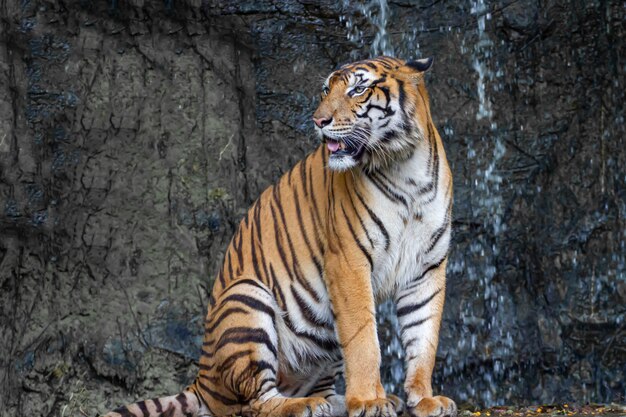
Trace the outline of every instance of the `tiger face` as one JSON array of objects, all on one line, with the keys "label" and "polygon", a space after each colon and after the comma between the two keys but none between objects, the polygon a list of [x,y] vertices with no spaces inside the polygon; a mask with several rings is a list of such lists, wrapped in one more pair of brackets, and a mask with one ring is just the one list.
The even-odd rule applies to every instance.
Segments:
[{"label": "tiger face", "polygon": [[317,132],[326,144],[330,153],[328,165],[330,169],[341,171],[361,165],[371,169],[387,165],[410,154],[423,132],[421,120],[426,120],[427,100],[419,100],[419,94],[426,94],[425,89],[420,89],[420,83],[423,83],[423,74],[432,64],[432,58],[406,62],[402,60],[388,57],[380,57],[345,65],[330,74],[323,84],[320,104],[313,116]]}]

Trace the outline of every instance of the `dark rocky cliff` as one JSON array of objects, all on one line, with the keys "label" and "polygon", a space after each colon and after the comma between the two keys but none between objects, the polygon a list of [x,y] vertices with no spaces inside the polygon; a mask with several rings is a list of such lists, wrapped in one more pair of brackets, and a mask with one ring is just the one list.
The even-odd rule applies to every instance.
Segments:
[{"label": "dark rocky cliff", "polygon": [[[176,392],[193,379],[208,291],[225,247],[240,217],[259,192],[316,145],[309,120],[316,103],[321,78],[340,63],[370,54],[377,39],[376,7],[368,17],[364,6],[308,1],[215,2],[187,1],[1,0],[0,5],[0,283],[0,397],[4,415],[79,415],[81,407],[90,415],[139,398]],[[386,39],[398,56],[435,55],[436,64],[428,79],[435,122],[439,126],[455,176],[454,241],[449,269],[449,288],[435,380],[437,388],[462,402],[481,404],[569,401],[624,401],[626,351],[626,227],[626,142],[624,133],[625,43],[623,3],[570,1],[417,2],[389,1]],[[391,323],[381,320],[385,349],[384,376],[392,387],[400,372]]]}]

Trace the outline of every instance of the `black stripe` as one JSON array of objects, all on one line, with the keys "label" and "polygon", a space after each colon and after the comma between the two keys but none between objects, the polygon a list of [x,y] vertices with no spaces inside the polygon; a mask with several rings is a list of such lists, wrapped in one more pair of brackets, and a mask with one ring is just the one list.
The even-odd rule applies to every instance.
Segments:
[{"label": "black stripe", "polygon": [[439,261],[429,266],[423,273],[419,278],[421,280],[427,273],[436,268],[437,268],[446,260],[447,256],[446,254],[440,261]]},{"label": "black stripe", "polygon": [[438,155],[438,150],[435,138],[433,132],[432,128],[432,124],[428,121],[427,125],[429,149],[428,164],[429,169],[430,183],[418,190],[418,193],[422,194],[430,191],[434,188],[435,184],[434,180],[433,175],[435,171],[435,164],[439,162],[437,161]]},{"label": "black stripe", "polygon": [[431,237],[431,242],[429,247],[426,252],[430,252],[436,245],[445,233],[446,231],[450,229],[450,219],[451,215],[452,199],[449,199],[447,208],[446,209],[446,214],[442,226],[435,231]]},{"label": "black stripe", "polygon": [[369,115],[370,111],[373,109],[381,110],[380,111],[384,114],[377,119],[381,120],[395,114],[395,110],[394,112],[390,107],[384,107],[371,103],[366,104],[365,111],[360,114],[356,113],[356,117],[360,118],[364,118],[366,117],[372,120],[372,119]]},{"label": "black stripe", "polygon": [[204,343],[203,341],[203,346],[201,350],[202,352],[202,356],[206,358],[207,359],[213,358],[214,354],[212,347],[211,350],[205,349],[205,345],[208,345],[210,342],[211,344],[215,341],[205,341]]},{"label": "black stripe", "polygon": [[305,228],[302,217],[299,200],[299,196],[296,189],[294,189],[294,196],[297,218],[301,234],[304,238],[305,244],[308,249],[310,257],[315,265],[319,275],[321,278],[323,275],[323,269],[320,261],[314,253]]},{"label": "black stripe", "polygon": [[432,194],[429,199],[423,202],[422,204],[427,204],[431,202],[435,199],[437,195],[439,176],[439,166],[440,162],[439,158],[437,142],[432,131],[432,125],[429,121],[428,127],[429,131],[429,139],[432,144],[433,150],[431,178],[434,190]]},{"label": "black stripe", "polygon": [[288,329],[297,336],[308,340],[312,342],[316,345],[323,350],[327,352],[331,352],[336,351],[339,347],[338,343],[334,340],[323,339],[311,334],[296,329],[288,316],[284,316],[283,320]]},{"label": "black stripe", "polygon": [[227,397],[223,395],[218,392],[214,391],[200,381],[198,381],[198,385],[202,388],[203,391],[218,401],[225,405],[230,406],[239,405],[239,401],[236,399],[232,399]]},{"label": "black stripe", "polygon": [[401,203],[405,206],[409,206],[403,196],[395,194],[392,190],[390,190],[383,185],[378,178],[374,176],[374,174],[367,173],[367,177],[388,199],[395,203]]},{"label": "black stripe", "polygon": [[[231,252],[232,251],[228,250],[228,256],[227,254],[228,262],[228,271],[229,275],[228,277],[231,281],[233,278],[233,268],[232,261]],[[224,284],[222,288],[226,287],[225,286]]]},{"label": "black stripe", "polygon": [[280,200],[280,194],[275,192],[274,197],[274,201],[277,205],[281,220],[282,220],[283,227],[291,255],[292,262],[294,266],[293,270],[296,278],[307,292],[311,295],[315,302],[320,303],[320,297],[310,285],[307,280],[303,277],[299,261],[295,250],[293,244],[288,228],[282,204]]},{"label": "black stripe", "polygon": [[222,303],[225,303],[229,301],[236,301],[241,303],[257,311],[263,312],[268,315],[274,320],[275,318],[275,314],[273,309],[257,299],[252,297],[241,294],[232,294],[223,299]]},{"label": "black stripe", "polygon": [[447,258],[447,253],[442,259],[437,262],[430,265],[428,267],[422,274],[416,277],[411,280],[409,285],[401,291],[406,293],[396,299],[396,304],[399,304],[401,300],[414,294],[410,291],[414,289],[424,278],[429,272],[439,267]]},{"label": "black stripe", "polygon": [[431,180],[424,186],[417,190],[417,194],[421,195],[432,191],[435,185],[435,184],[431,177]]},{"label": "black stripe", "polygon": [[366,209],[369,215],[379,228],[381,232],[385,238],[385,251],[389,250],[390,239],[389,234],[386,228],[383,223],[380,219],[370,208],[366,203],[363,198],[357,190],[355,190],[357,196],[362,204]]},{"label": "black stripe", "polygon": [[382,141],[385,142],[391,141],[393,139],[397,138],[399,132],[396,130],[393,130],[385,132],[382,138]]},{"label": "black stripe", "polygon": [[273,388],[275,388],[276,378],[272,377],[268,377],[263,379],[258,383],[258,384],[257,388],[251,397],[256,398],[260,397],[261,390],[262,390],[265,384],[269,382],[273,384],[272,387],[270,387],[264,390],[264,392],[266,392]]},{"label": "black stripe", "polygon": [[377,62],[382,66],[387,69],[392,69],[392,65],[389,64],[385,61],[381,59],[378,59]]},{"label": "black stripe", "polygon": [[415,312],[420,309],[427,305],[431,301],[441,292],[441,288],[436,291],[430,296],[426,299],[419,303],[415,304],[408,305],[397,309],[397,316],[400,317]]},{"label": "black stripe", "polygon": [[382,177],[381,182],[385,184],[388,189],[394,191],[396,195],[400,195],[400,193],[409,194],[406,190],[399,186],[393,181],[386,176],[382,171],[378,171],[375,175]]},{"label": "black stripe", "polygon": [[343,212],[346,222],[351,233],[353,238],[357,244],[360,249],[366,257],[369,263],[370,267],[370,270],[373,265],[373,263],[371,255],[362,244],[358,238],[355,232],[343,206],[343,203],[341,203],[341,208]]},{"label": "black stripe", "polygon": [[259,328],[239,327],[233,327],[226,330],[221,336],[215,348],[216,352],[229,344],[235,344],[239,345],[241,344],[252,343],[266,346],[269,351],[277,358],[277,351],[274,344],[265,330]]},{"label": "black stripe", "polygon": [[308,180],[308,184],[311,196],[310,200],[313,204],[314,208],[314,219],[318,228],[321,222],[320,218],[319,207],[318,209],[315,193],[315,189],[313,183],[313,177],[312,168],[313,164],[311,163],[309,166]]},{"label": "black stripe", "polygon": [[[381,86],[377,88],[381,91],[382,91],[385,97],[386,103],[385,107],[388,108],[389,108],[389,104],[391,100],[390,96],[390,92],[388,87],[384,86]],[[382,80],[384,81],[384,77]]]},{"label": "black stripe", "polygon": [[405,299],[407,297],[412,296],[415,294],[411,291],[415,289],[419,283],[418,280],[422,278],[416,278],[413,282],[401,291],[405,293],[404,295],[399,296],[396,300],[396,304],[399,304],[401,300]]},{"label": "black stripe", "polygon": [[299,162],[300,170],[300,174],[303,191],[305,196],[308,196],[306,185],[307,184],[306,177],[306,164],[308,160],[308,158],[307,158]]},{"label": "black stripe", "polygon": [[396,81],[398,85],[398,100],[400,109],[402,109],[403,116],[406,117],[405,105],[406,95],[406,94],[403,81],[399,79],[396,80]]},{"label": "black stripe", "polygon": [[259,244],[262,244],[262,239],[261,226],[262,224],[260,220],[261,211],[260,204],[257,202],[254,207],[253,220],[253,226],[255,227],[257,240]]},{"label": "black stripe", "polygon": [[153,398],[151,401],[153,402],[156,408],[157,413],[161,413],[163,411],[162,406],[162,405],[159,398]]},{"label": "black stripe", "polygon": [[235,287],[239,285],[245,284],[254,286],[260,289],[264,292],[269,296],[273,295],[265,288],[262,284],[255,280],[247,278],[243,278],[237,280],[230,284],[230,285],[226,291],[230,291],[231,290]]},{"label": "black stripe", "polygon": [[137,402],[136,404],[141,411],[143,415],[143,417],[150,417],[150,414],[147,408],[146,402],[144,401],[139,401],[141,402]]},{"label": "black stripe", "polygon": [[[328,170],[324,168],[324,164],[322,164],[323,183],[326,188],[327,182],[327,180]],[[327,156],[325,159],[324,156],[326,156],[327,149],[326,147],[322,147],[322,152],[323,158],[322,156],[322,161],[326,161],[328,160]]]},{"label": "black stripe", "polygon": [[188,408],[187,399],[184,393],[181,393],[175,397],[177,401],[181,404],[181,411],[184,413],[186,413]]},{"label": "black stripe", "polygon": [[327,328],[332,330],[332,327],[330,323],[321,320],[316,317],[311,310],[310,306],[306,302],[296,290],[293,284],[291,286],[291,292],[301,312],[303,317],[311,324]]},{"label": "black stripe", "polygon": [[223,274],[223,268],[222,268],[219,273],[218,276],[218,281],[220,282],[221,286],[221,288],[224,288],[226,286]]},{"label": "black stripe", "polygon": [[272,215],[274,232],[275,234],[275,243],[283,266],[285,270],[288,274],[293,281],[294,273],[290,269],[282,246],[279,231],[279,226],[276,215],[273,205],[270,205],[270,210]]},{"label": "black stripe", "polygon": [[[240,313],[244,314],[248,314],[247,311],[239,307],[233,307],[227,309],[221,313],[219,317],[215,318],[215,314],[208,324],[213,323],[209,327],[205,327],[205,333],[212,333],[221,323],[223,319],[234,314]],[[221,310],[217,310],[216,313],[220,311]]]},{"label": "black stripe", "polygon": [[257,258],[256,251],[256,245],[254,239],[254,233],[252,229],[250,232],[250,242],[252,263],[256,278],[262,280],[260,281],[264,281],[259,265],[259,259]]},{"label": "black stripe", "polygon": [[209,371],[213,369],[214,368],[214,364],[209,365],[201,363],[199,365],[199,369],[202,371]]},{"label": "black stripe", "polygon": [[450,226],[448,222],[447,221],[444,225],[437,229],[431,237],[431,242],[426,252],[427,253],[431,252],[436,245],[445,233],[449,228]]},{"label": "black stripe", "polygon": [[258,278],[269,287],[269,273],[267,264],[265,261],[265,257],[263,249],[261,229],[260,211],[260,204],[257,204],[255,210],[254,223],[257,238],[259,255],[260,262],[263,268],[263,276]]},{"label": "black stripe", "polygon": [[[258,375],[262,372],[267,370],[271,370],[273,375],[275,375],[276,371],[274,367],[271,363],[261,360],[257,361],[252,360],[237,376],[234,371],[230,373],[230,381],[229,381],[231,389],[239,393],[238,396],[240,403],[245,403],[257,398],[254,394],[249,392],[251,382],[257,382]],[[259,386],[254,392],[258,392]],[[242,392],[248,395],[241,395]]]},{"label": "black stripe", "polygon": [[398,186],[391,180],[381,171],[377,171],[373,173],[380,182],[390,193],[403,202],[403,204],[407,205],[406,199],[401,193],[408,194],[405,190]]},{"label": "black stripe", "polygon": [[270,276],[272,284],[271,286],[274,297],[277,301],[282,310],[285,306],[285,300],[284,295],[281,288],[276,276],[275,272],[271,263],[269,265],[270,272]]},{"label": "black stripe", "polygon": [[404,341],[406,340],[402,340],[402,346],[404,350],[405,350],[419,339],[417,337]]},{"label": "black stripe", "polygon": [[209,375],[205,374],[199,374],[199,376],[198,377],[202,379],[210,382],[216,384],[222,384],[222,379],[221,375],[213,374]]},{"label": "black stripe", "polygon": [[244,223],[247,228],[249,224],[249,215],[250,211],[249,209],[246,213],[246,214],[243,220],[243,225]]},{"label": "black stripe", "polygon": [[243,350],[236,352],[231,355],[225,360],[216,368],[216,372],[221,374],[225,369],[231,366],[239,359],[245,357],[249,357],[256,351],[249,349]]},{"label": "black stripe", "polygon": [[294,168],[292,168],[292,170],[291,168],[287,174],[287,182],[290,186],[291,185],[292,173],[293,175]]},{"label": "black stripe", "polygon": [[425,317],[427,318],[417,320],[401,327],[401,332],[404,332],[413,327],[419,326],[429,320],[430,320],[431,316]]},{"label": "black stripe", "polygon": [[364,231],[368,240],[369,241],[372,248],[374,247],[374,243],[364,222],[355,205],[352,195],[352,193],[348,193],[351,206],[358,219],[360,224]]},{"label": "black stripe", "polygon": [[237,273],[240,274],[243,268],[242,244],[243,242],[242,229],[241,224],[240,226],[237,233],[237,242],[235,245],[235,249],[237,256],[237,263],[238,261],[237,269]]},{"label": "black stripe", "polygon": [[321,254],[324,251],[322,242],[320,238],[319,230],[322,230],[322,224],[319,209],[317,204],[317,200],[314,189],[312,180],[313,176],[312,169],[312,162],[309,166],[309,185],[311,198],[310,199],[313,205],[313,219],[315,224],[314,231],[317,245]]},{"label": "black stripe", "polygon": [[[371,89],[368,89],[367,95],[362,97],[362,98],[358,103],[359,107],[360,106],[366,103],[370,99],[374,92],[373,93],[373,89],[369,88]],[[352,113],[355,114],[358,112],[354,110],[353,109]]]},{"label": "black stripe", "polygon": [[333,382],[334,383],[336,376],[337,375],[330,375],[328,376],[327,376],[318,380],[316,386],[320,386],[318,385],[323,384],[325,385],[329,382]]},{"label": "black stripe", "polygon": [[253,373],[247,376],[255,378],[260,373],[267,370],[271,370],[273,375],[276,373],[276,368],[272,363],[262,360],[251,360],[248,365],[246,371],[253,371]]},{"label": "black stripe", "polygon": [[314,388],[305,395],[308,397],[313,395],[311,394],[319,393],[332,389],[334,390],[334,382],[332,382],[332,383],[314,387]]}]

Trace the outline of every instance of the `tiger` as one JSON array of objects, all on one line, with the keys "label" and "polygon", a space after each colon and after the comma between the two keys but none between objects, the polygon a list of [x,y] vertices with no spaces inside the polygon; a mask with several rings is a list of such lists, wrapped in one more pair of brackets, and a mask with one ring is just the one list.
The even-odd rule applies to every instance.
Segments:
[{"label": "tiger", "polygon": [[[198,416],[319,417],[324,416],[393,417],[403,413],[416,417],[457,415],[455,401],[443,396],[434,396],[431,384],[446,288],[446,266],[451,234],[452,178],[442,141],[433,122],[424,78],[434,59],[405,60],[384,56],[342,65],[325,79],[313,121],[321,144],[260,195],[243,218],[229,244],[209,298],[198,375],[181,394],[142,401],[113,410],[105,417],[193,417]],[[402,344],[406,357],[405,402],[385,392],[380,377],[381,351],[377,335],[376,304],[391,298],[395,304]],[[339,377],[344,376],[346,394],[340,395],[336,390]]]}]

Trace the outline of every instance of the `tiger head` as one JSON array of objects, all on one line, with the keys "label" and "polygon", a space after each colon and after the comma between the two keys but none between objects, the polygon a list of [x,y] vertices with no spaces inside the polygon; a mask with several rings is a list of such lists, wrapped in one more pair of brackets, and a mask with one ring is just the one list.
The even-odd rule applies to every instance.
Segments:
[{"label": "tiger head", "polygon": [[432,58],[408,61],[387,57],[380,57],[344,65],[332,73],[325,81],[322,88],[321,101],[313,116],[316,129],[327,146],[330,153],[328,165],[332,170],[347,170],[360,165],[369,170],[383,167],[396,160],[408,157],[420,139],[425,136],[424,130],[429,122],[428,98],[423,81],[423,75],[432,65]]}]

